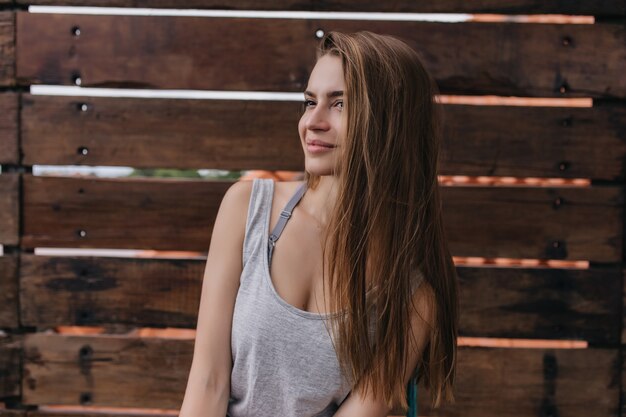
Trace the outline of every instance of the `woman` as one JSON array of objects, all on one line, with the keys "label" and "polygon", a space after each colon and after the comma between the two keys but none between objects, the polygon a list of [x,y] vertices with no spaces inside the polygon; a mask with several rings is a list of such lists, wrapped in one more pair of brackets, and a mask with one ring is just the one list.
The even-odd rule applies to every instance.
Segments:
[{"label": "woman", "polygon": [[394,37],[364,32],[349,34],[330,32],[320,42],[317,62],[310,75],[298,129],[305,157],[304,182],[274,182],[270,179],[233,183],[223,198],[213,229],[204,277],[193,359],[180,417],[213,416],[327,416],[348,417],[386,416],[396,406],[406,407],[406,385],[415,375],[431,392],[433,407],[454,399],[458,307],[456,273],[445,238],[437,178],[437,161],[441,133],[435,84],[412,49]]}]

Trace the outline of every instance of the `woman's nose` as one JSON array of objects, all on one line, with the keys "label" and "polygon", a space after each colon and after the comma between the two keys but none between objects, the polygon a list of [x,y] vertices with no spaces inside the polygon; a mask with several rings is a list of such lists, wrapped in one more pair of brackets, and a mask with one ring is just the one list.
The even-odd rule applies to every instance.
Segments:
[{"label": "woman's nose", "polygon": [[329,127],[328,116],[324,109],[319,105],[309,111],[309,114],[305,124],[305,128],[312,130],[327,130]]}]

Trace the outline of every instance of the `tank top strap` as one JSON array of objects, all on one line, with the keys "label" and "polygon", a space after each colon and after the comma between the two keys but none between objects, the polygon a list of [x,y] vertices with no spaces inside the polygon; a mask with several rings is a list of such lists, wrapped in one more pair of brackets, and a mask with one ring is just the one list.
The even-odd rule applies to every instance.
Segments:
[{"label": "tank top strap", "polygon": [[273,251],[276,242],[282,233],[287,222],[291,216],[293,210],[305,193],[307,188],[307,183],[305,182],[300,185],[294,194],[290,199],[281,212],[277,223],[269,236],[268,246],[269,253],[268,257],[270,265]]},{"label": "tank top strap", "polygon": [[246,223],[242,259],[244,267],[252,255],[261,248],[266,248],[265,237],[266,224],[269,220],[274,188],[274,183],[272,179],[256,178],[252,180],[252,185]]}]

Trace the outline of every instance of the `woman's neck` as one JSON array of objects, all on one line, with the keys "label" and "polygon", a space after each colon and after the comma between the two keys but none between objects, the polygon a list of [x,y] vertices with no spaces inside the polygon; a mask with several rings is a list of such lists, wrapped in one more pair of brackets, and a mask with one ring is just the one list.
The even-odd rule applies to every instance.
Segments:
[{"label": "woman's neck", "polygon": [[320,226],[324,227],[327,225],[338,196],[338,184],[337,177],[333,175],[326,175],[321,177],[315,189],[307,189],[301,203],[309,215],[316,219]]}]

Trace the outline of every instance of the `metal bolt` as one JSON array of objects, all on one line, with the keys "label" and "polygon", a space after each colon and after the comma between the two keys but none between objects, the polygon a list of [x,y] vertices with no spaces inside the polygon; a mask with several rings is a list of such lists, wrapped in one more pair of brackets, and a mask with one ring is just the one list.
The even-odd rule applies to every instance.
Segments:
[{"label": "metal bolt", "polygon": [[561,120],[561,126],[566,127],[571,127],[573,123],[573,120],[572,116],[569,116]]},{"label": "metal bolt", "polygon": [[564,36],[562,39],[562,45],[565,46],[570,46],[572,43],[572,38],[569,36]]},{"label": "metal bolt", "polygon": [[78,154],[81,155],[87,155],[89,151],[88,152],[88,148],[84,147],[79,147],[78,150]]},{"label": "metal bolt", "polygon": [[316,30],[315,34],[316,38],[321,39],[324,35],[324,31],[321,29],[317,29],[319,30]]},{"label": "metal bolt", "polygon": [[80,36],[81,32],[79,27],[78,26],[74,26],[71,31],[72,34],[77,37]]},{"label": "metal bolt", "polygon": [[[80,358],[82,359],[86,359],[92,356],[93,353],[93,349],[88,345],[84,345],[84,346],[80,348],[79,353]],[[82,312],[81,315],[88,315],[88,312]]]},{"label": "metal bolt", "polygon": [[77,233],[79,237],[85,237],[86,235],[86,231],[81,229],[80,231],[79,229]]},{"label": "metal bolt", "polygon": [[92,394],[90,393],[81,393],[80,396],[79,400],[81,405],[91,404],[92,400]]},{"label": "metal bolt", "polygon": [[570,168],[570,163],[566,161],[563,161],[559,163],[559,167],[558,167],[560,171],[564,171]]}]

